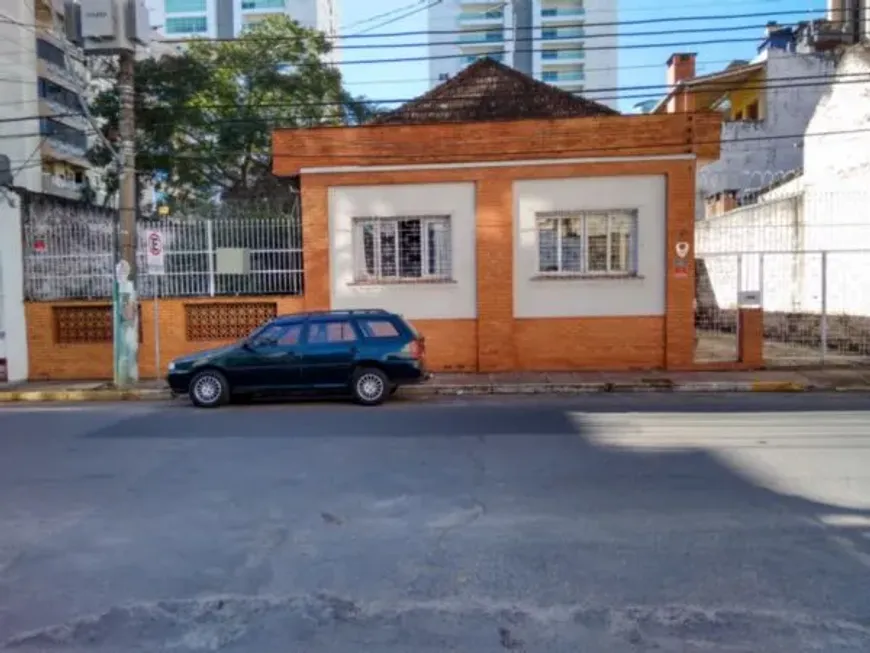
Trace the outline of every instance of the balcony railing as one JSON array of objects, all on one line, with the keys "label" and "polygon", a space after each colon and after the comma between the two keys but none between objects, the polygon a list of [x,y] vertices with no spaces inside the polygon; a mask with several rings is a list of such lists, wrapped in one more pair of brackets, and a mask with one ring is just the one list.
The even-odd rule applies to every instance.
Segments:
[{"label": "balcony railing", "polygon": [[486,57],[494,60],[499,62],[503,62],[504,58],[504,52],[500,53],[487,53],[485,54],[468,56],[464,57],[463,62],[466,64],[472,64],[476,61],[482,58]]},{"label": "balcony railing", "polygon": [[458,40],[462,43],[476,43],[499,42],[503,42],[504,36],[502,32],[477,32],[475,33],[461,34]]},{"label": "balcony railing", "polygon": [[493,11],[477,12],[460,12],[459,17],[460,21],[476,21],[499,20],[504,20],[504,12],[500,10],[491,10]]},{"label": "balcony railing", "polygon": [[44,193],[64,197],[68,199],[80,199],[81,197],[84,184],[78,183],[47,173],[43,173],[42,182],[42,189]]},{"label": "balcony railing", "polygon": [[285,0],[242,0],[241,5],[242,10],[279,9],[285,8]]},{"label": "balcony railing", "polygon": [[48,137],[45,142],[51,149],[65,155],[86,160],[87,154],[87,148],[72,144],[54,137]]},{"label": "balcony railing", "polygon": [[37,67],[43,66],[47,74],[66,82],[66,84],[72,86],[75,91],[79,91],[83,90],[85,86],[85,79],[65,66],[60,66],[50,61],[43,59],[37,59]]},{"label": "balcony railing", "polygon": [[580,81],[585,79],[584,73],[580,72],[564,72],[566,73],[558,72],[546,71],[542,73],[542,80],[546,82]]},{"label": "balcony railing", "polygon": [[585,58],[585,53],[583,49],[559,50],[543,50],[541,53],[542,60],[547,61],[573,60]]},{"label": "balcony railing", "polygon": [[564,17],[577,17],[585,15],[585,9],[581,8],[542,8],[540,13],[543,18]]},{"label": "balcony railing", "polygon": [[544,29],[542,32],[542,40],[561,40],[579,38],[585,38],[585,31],[582,29]]}]

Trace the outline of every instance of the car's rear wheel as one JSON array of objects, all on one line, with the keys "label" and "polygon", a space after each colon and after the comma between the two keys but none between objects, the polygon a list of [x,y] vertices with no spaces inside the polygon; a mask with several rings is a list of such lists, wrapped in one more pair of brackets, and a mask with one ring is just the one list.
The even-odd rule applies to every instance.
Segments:
[{"label": "car's rear wheel", "polygon": [[217,370],[208,369],[198,373],[191,379],[189,394],[194,405],[201,408],[215,408],[228,402],[230,397],[230,386],[225,376]]},{"label": "car's rear wheel", "polygon": [[384,402],[390,393],[390,384],[387,375],[381,370],[374,368],[360,368],[355,373],[353,378],[352,389],[353,396],[357,403],[368,406],[378,405]]}]

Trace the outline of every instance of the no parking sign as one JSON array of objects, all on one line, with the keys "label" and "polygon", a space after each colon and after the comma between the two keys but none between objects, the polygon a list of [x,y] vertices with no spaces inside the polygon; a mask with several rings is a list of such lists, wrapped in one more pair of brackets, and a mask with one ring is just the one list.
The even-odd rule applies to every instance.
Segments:
[{"label": "no parking sign", "polygon": [[154,230],[147,233],[147,252],[146,263],[148,275],[161,275],[165,274],[165,254],[163,234],[159,231]]}]

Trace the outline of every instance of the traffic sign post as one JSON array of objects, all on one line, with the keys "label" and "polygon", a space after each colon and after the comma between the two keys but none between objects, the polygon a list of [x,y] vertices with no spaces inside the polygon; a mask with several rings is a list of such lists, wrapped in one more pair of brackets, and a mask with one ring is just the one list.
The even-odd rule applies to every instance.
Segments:
[{"label": "traffic sign post", "polygon": [[165,274],[165,261],[164,240],[162,232],[154,230],[148,232],[147,237],[147,254],[146,261],[147,271],[149,275],[155,275],[159,276]]},{"label": "traffic sign post", "polygon": [[152,276],[154,284],[153,295],[153,309],[155,352],[155,377],[160,379],[160,337],[159,314],[159,291],[160,277],[165,274],[165,254],[163,233],[159,231],[153,230],[148,232],[147,239],[146,265],[148,274]]}]

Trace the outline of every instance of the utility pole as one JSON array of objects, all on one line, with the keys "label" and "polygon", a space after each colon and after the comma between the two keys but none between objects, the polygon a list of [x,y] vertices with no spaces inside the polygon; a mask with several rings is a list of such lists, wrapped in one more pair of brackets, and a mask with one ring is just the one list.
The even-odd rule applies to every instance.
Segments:
[{"label": "utility pole", "polygon": [[115,152],[120,174],[119,201],[119,216],[115,252],[113,290],[114,382],[117,387],[128,387],[138,381],[139,303],[137,288],[137,227],[136,222],[138,198],[135,165],[135,58],[137,46],[146,46],[150,38],[149,13],[143,0],[65,0],[65,28],[68,39],[83,50],[85,55],[116,55],[120,58],[117,84],[120,102],[119,123],[120,150]]},{"label": "utility pole", "polygon": [[119,71],[117,84],[120,103],[119,125],[120,149],[119,224],[113,299],[115,327],[114,332],[114,382],[117,387],[128,387],[138,381],[139,318],[137,284],[137,228],[136,223],[137,201],[135,161],[135,112],[134,81],[135,53],[122,50],[119,54]]}]

